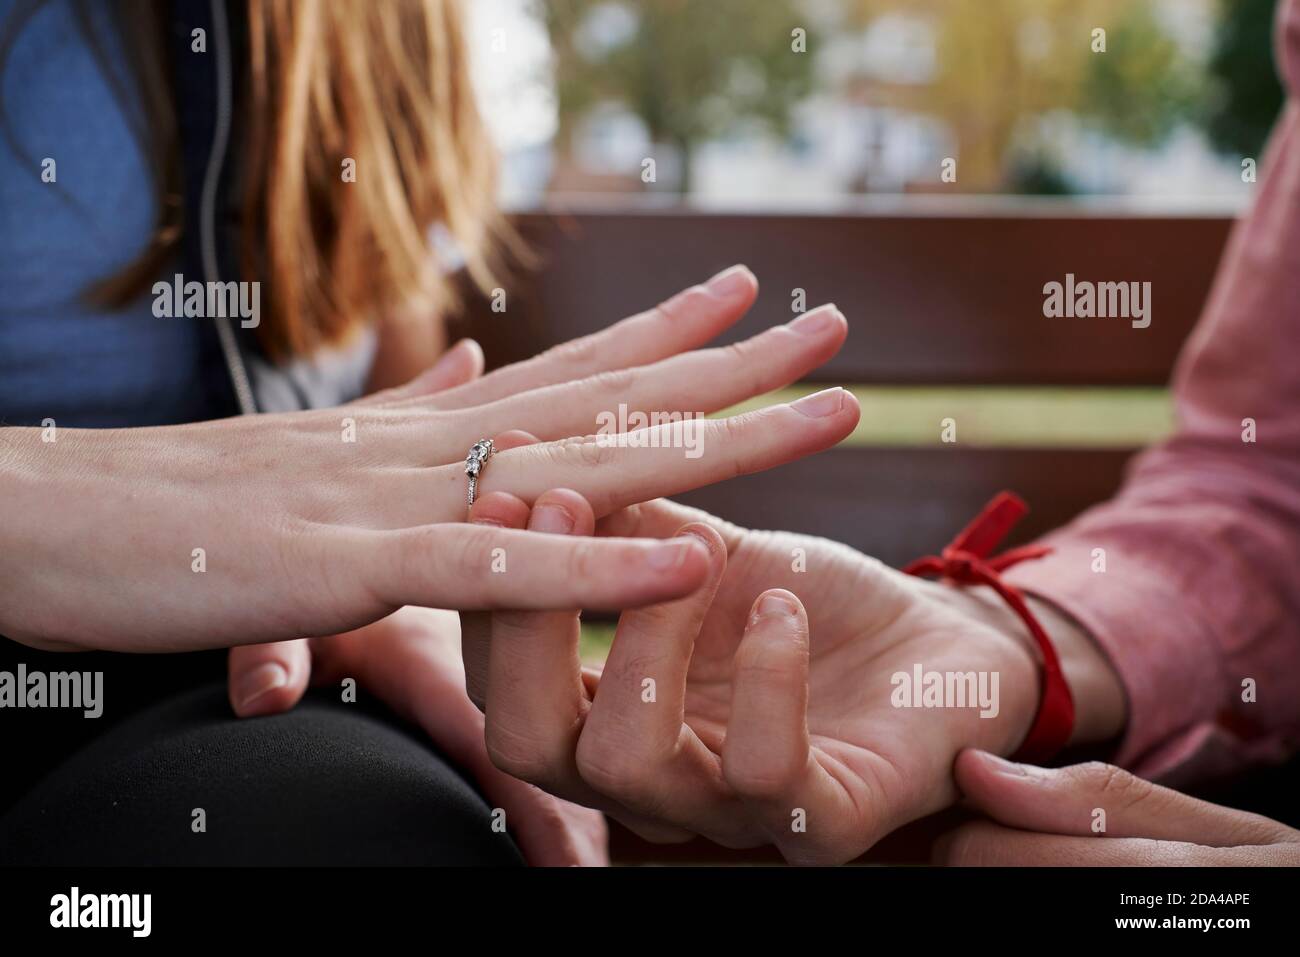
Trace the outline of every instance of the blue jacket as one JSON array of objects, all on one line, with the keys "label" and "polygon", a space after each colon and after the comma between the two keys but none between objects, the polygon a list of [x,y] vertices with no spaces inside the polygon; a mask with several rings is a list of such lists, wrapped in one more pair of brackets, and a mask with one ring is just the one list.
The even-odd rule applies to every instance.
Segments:
[{"label": "blue jacket", "polygon": [[[0,132],[0,362],[0,424],[31,426],[50,420],[63,427],[123,427],[171,424],[259,411],[281,411],[335,405],[360,395],[373,358],[374,336],[367,331],[344,350],[324,350],[307,359],[275,364],[267,360],[252,329],[226,318],[157,312],[150,290],[118,310],[92,304],[84,294],[92,283],[116,274],[147,247],[157,219],[155,174],[139,134],[144,118],[127,55],[107,4],[77,7],[69,0],[33,4],[0,0],[0,21],[4,28],[4,128]],[[238,279],[240,118],[233,108],[245,58],[244,4],[218,0],[177,0],[166,7],[172,19],[168,29],[182,173],[183,233],[181,247],[155,279],[207,282]],[[207,48],[195,51],[191,39],[195,29],[203,29]]]}]

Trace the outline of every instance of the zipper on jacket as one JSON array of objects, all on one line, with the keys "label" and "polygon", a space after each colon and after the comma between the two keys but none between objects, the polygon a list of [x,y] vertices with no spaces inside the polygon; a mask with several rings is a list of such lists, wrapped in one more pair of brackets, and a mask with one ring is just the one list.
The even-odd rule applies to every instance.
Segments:
[{"label": "zipper on jacket", "polygon": [[[232,114],[232,88],[230,43],[224,0],[211,0],[214,46],[217,74],[217,114],[212,147],[204,177],[200,203],[200,231],[202,262],[206,282],[219,282],[221,278],[217,253],[216,200],[230,134]],[[229,316],[214,317],[222,351],[242,414],[254,414],[257,409],[247,370]]]}]

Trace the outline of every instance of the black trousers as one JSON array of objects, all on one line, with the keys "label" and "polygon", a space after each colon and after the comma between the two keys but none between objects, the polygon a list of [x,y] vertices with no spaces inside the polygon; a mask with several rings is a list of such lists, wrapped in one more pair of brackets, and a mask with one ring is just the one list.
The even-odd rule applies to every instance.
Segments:
[{"label": "black trousers", "polygon": [[337,692],[313,691],[290,713],[239,720],[231,714],[223,684],[214,684],[167,700],[117,725],[56,768],[0,818],[0,864],[84,866],[143,865],[517,865],[524,862],[510,836],[493,827],[492,809],[473,787],[420,733],[381,711],[336,701]]}]

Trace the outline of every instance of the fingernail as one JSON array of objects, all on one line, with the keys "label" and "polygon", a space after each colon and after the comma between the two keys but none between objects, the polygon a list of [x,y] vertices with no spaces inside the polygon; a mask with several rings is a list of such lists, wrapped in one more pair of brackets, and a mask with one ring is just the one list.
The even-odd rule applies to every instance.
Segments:
[{"label": "fingernail", "polygon": [[694,529],[686,529],[678,532],[679,536],[688,536],[692,539],[700,543],[711,556],[717,544],[708,538],[702,533]]},{"label": "fingernail", "polygon": [[465,352],[471,356],[476,356],[480,359],[484,359],[484,355],[482,345],[472,338],[465,338],[460,341],[459,346],[463,348]]},{"label": "fingernail", "polygon": [[571,532],[575,524],[573,516],[565,509],[557,505],[547,504],[542,504],[534,507],[530,517],[529,529],[533,531],[555,534],[567,534]]},{"label": "fingernail", "polygon": [[766,594],[761,598],[756,611],[756,617],[760,618],[771,617],[792,617],[797,614],[797,610],[791,602],[783,596],[778,594]]},{"label": "fingernail", "polygon": [[1028,777],[1028,772],[1024,765],[1019,764],[990,753],[979,752],[983,761],[998,773],[1014,777]]},{"label": "fingernail", "polygon": [[451,365],[458,361],[460,361],[464,354],[469,353],[475,345],[471,339],[461,339],[443,354],[435,364],[434,368],[439,368]]},{"label": "fingernail", "polygon": [[845,393],[842,388],[836,387],[807,396],[792,403],[791,407],[807,417],[812,418],[825,417],[837,413],[842,407]]},{"label": "fingernail", "polygon": [[236,696],[241,709],[245,709],[258,699],[270,692],[287,684],[289,679],[286,669],[282,665],[267,662],[261,665],[244,675],[238,680]]},{"label": "fingernail", "polygon": [[748,268],[742,265],[736,265],[714,276],[705,285],[709,292],[718,297],[729,298],[747,292],[752,288],[754,277]]},{"label": "fingernail", "polygon": [[672,569],[681,566],[686,560],[691,550],[695,547],[690,541],[682,540],[661,543],[647,553],[646,560],[648,565],[653,569],[661,571]]},{"label": "fingernail", "polygon": [[787,324],[791,330],[806,336],[816,336],[828,331],[837,325],[840,320],[841,314],[834,305],[826,305],[793,320]]}]

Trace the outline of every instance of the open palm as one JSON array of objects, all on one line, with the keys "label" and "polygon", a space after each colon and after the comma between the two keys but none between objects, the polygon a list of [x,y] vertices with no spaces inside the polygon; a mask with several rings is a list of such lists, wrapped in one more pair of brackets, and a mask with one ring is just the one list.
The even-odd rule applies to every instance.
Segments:
[{"label": "open palm", "polygon": [[[1037,676],[1029,646],[981,617],[978,603],[954,589],[905,576],[843,545],[804,536],[744,530],[672,503],[656,500],[602,520],[601,533],[662,538],[685,532],[711,548],[711,577],[696,594],[672,603],[624,613],[603,672],[562,684],[543,680],[576,662],[576,619],[511,613],[490,630],[491,651],[481,690],[486,708],[489,752],[500,767],[564,796],[603,809],[650,837],[701,834],[732,848],[773,843],[793,862],[828,863],[852,859],[896,827],[952,802],[951,761],[967,745],[1008,753],[1028,728],[1037,694]],[[961,707],[903,708],[894,705],[895,673],[911,675],[918,664],[924,672],[998,673],[1000,698],[984,719],[975,700]]]}]

